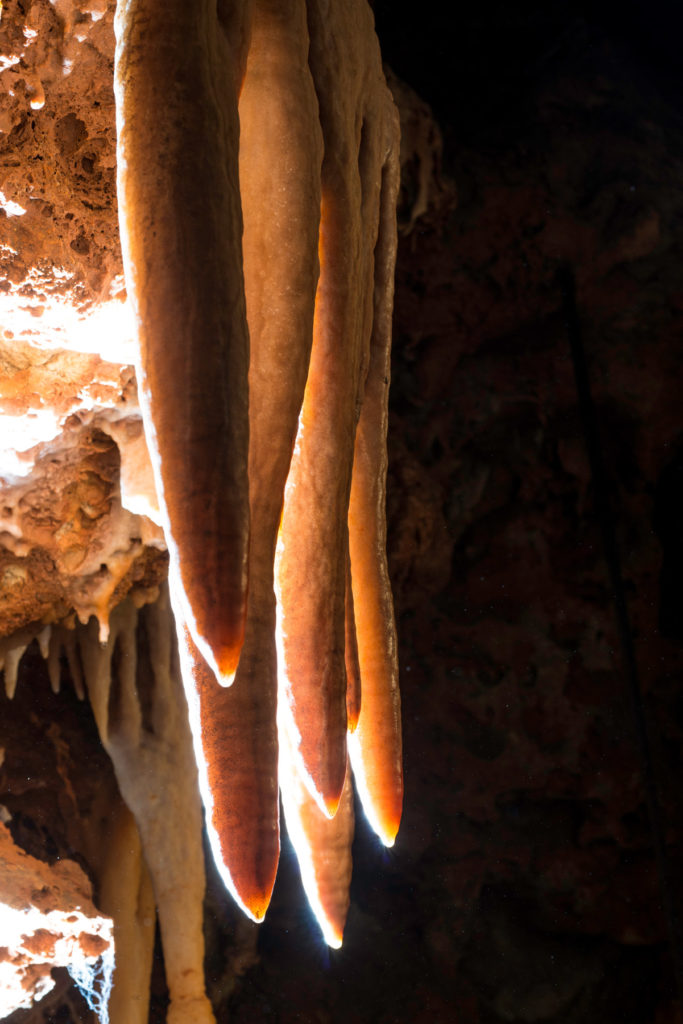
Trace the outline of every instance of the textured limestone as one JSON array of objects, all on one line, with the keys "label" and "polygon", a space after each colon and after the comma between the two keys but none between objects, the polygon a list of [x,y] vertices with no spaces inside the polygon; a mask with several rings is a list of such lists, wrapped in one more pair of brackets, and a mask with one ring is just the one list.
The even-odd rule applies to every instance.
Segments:
[{"label": "textured limestone", "polygon": [[116,214],[114,102],[111,87],[113,60],[112,7],[106,3],[35,0],[28,5],[11,0],[3,5],[0,33],[2,112],[0,127],[0,407],[4,425],[0,442],[0,476],[3,492],[0,557],[5,581],[0,602],[0,631],[5,635],[33,623],[50,623],[76,609],[83,619],[106,611],[138,581],[157,582],[164,571],[163,535],[149,520],[135,517],[122,509],[120,497],[138,511],[141,491],[149,494],[148,483],[130,479],[140,454],[125,458],[132,447],[120,444],[126,486],[118,488],[119,452],[102,434],[134,429],[139,420],[129,329],[126,321]]},{"label": "textured limestone", "polygon": [[[2,94],[0,130],[1,189],[6,215],[0,227],[0,284],[3,330],[12,329],[15,337],[59,336],[59,312],[70,309],[83,314],[122,289],[122,269],[116,224],[114,100],[111,87],[113,59],[113,5],[96,0],[31,1],[9,0],[4,3],[0,25],[0,90]],[[29,312],[16,329],[9,325],[14,313]]]},{"label": "textured limestone", "polygon": [[51,866],[30,856],[15,844],[6,825],[0,823],[0,1017],[5,1017],[17,1009],[29,1007],[48,993],[54,984],[50,971],[54,966],[93,967],[104,958],[113,961],[112,921],[98,912],[92,901],[92,888],[82,869],[73,861],[61,861]]}]

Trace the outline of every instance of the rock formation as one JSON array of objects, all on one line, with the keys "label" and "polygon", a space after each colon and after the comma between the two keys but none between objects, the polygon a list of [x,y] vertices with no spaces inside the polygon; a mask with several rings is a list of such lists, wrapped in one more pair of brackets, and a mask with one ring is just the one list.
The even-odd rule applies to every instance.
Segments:
[{"label": "rock formation", "polygon": [[[78,697],[87,696],[124,800],[138,823],[142,852],[113,920],[119,957],[112,999],[112,1021],[146,1020],[144,965],[150,961],[150,931],[134,897],[151,883],[158,910],[170,999],[167,1021],[207,1024],[215,1018],[204,992],[202,918],[204,879],[197,769],[216,866],[241,907],[258,922],[269,904],[279,857],[279,789],[307,878],[307,888],[328,942],[339,946],[348,907],[353,823],[352,768],[370,820],[384,843],[393,844],[401,814],[402,775],[396,639],[385,549],[386,429],[399,159],[397,113],[384,79],[371,13],[364,0],[331,6],[301,0],[187,5],[136,0],[112,4],[35,2],[27,13],[20,2],[2,9],[5,165],[2,232],[2,408],[4,415],[2,652],[7,700],[15,696],[19,663],[29,643],[37,640],[58,693],[64,657]],[[81,92],[91,77],[106,81],[113,55],[112,19],[115,32],[116,159],[110,96]],[[100,186],[96,218],[89,181],[74,212],[64,180],[79,181],[86,173]],[[112,859],[107,855],[91,866],[104,901]]]},{"label": "rock formation", "polygon": [[28,855],[15,844],[6,825],[0,822],[0,928],[3,946],[0,962],[0,1016],[4,1018],[15,1009],[30,1006],[49,992],[55,984],[50,973],[53,966],[68,966],[79,979],[90,972],[93,977],[101,970],[101,993],[93,986],[93,995],[102,999],[102,1005],[106,1008],[114,960],[114,946],[111,920],[101,915],[93,905],[90,882],[78,865],[70,861],[62,861],[52,867]]},{"label": "rock formation", "polygon": [[[266,919],[256,926],[237,909],[208,858],[204,928],[207,989],[217,1021],[313,1024],[358,1021],[479,1024],[680,1024],[674,970],[623,669],[567,335],[565,298],[557,279],[558,264],[574,266],[578,312],[607,469],[615,529],[675,881],[674,908],[681,907],[681,545],[683,443],[680,400],[682,157],[679,39],[673,5],[505,3],[494,0],[463,10],[450,33],[437,0],[419,5],[373,0],[383,53],[395,72],[422,94],[391,81],[402,119],[402,173],[389,428],[388,549],[397,614],[406,771],[405,811],[394,848],[383,852],[357,801],[350,903],[341,951],[325,949],[302,888],[299,866],[284,821],[278,877]],[[131,988],[143,977],[150,1024],[164,1024],[169,1009],[161,943],[154,939],[154,897],[108,755],[101,744],[89,702],[77,698],[77,620],[67,647],[25,637],[14,699],[0,695],[1,796],[15,843],[46,862],[75,857],[95,881],[95,904],[115,920],[115,896],[138,976],[128,967]],[[64,242],[59,251],[90,280],[120,266],[102,247],[113,194],[113,39],[98,58],[111,17],[94,21],[85,11],[78,28],[85,79],[74,62],[71,80],[42,67],[46,103],[35,112],[22,76],[44,58],[20,31],[3,53],[26,55],[0,74],[0,87],[13,82],[16,100],[4,92],[27,158],[15,165],[3,139],[0,186],[6,207],[28,173],[23,215],[0,220],[4,231],[31,227],[38,244],[51,218],[38,215],[47,180]],[[97,542],[119,469],[112,430],[142,421],[128,416],[97,421],[62,509]],[[25,566],[36,589],[2,588],[3,614],[17,610],[8,630],[21,628],[21,601],[35,594],[36,624],[53,600],[67,616],[79,587],[52,569],[74,534],[54,535],[37,519],[49,554],[14,555],[4,526],[2,570],[18,581]],[[55,988],[30,1010],[17,1011],[10,1024],[96,1024],[65,969],[54,971]],[[116,596],[151,594],[166,578],[166,553],[145,540]],[[3,1],[2,31],[18,6],[34,25],[41,5]],[[108,346],[104,380],[133,359]],[[44,265],[20,285],[25,307],[47,272]],[[55,492],[68,466],[49,462]],[[29,528],[28,505],[17,501],[15,515]],[[136,895],[119,880],[133,872],[138,879]],[[45,3],[45,25],[57,25],[54,8]],[[106,344],[106,317],[97,327],[98,346]],[[64,107],[50,97],[74,86]],[[47,289],[34,297],[48,317]],[[52,694],[50,665],[62,688]],[[51,126],[72,112],[57,134]]]}]

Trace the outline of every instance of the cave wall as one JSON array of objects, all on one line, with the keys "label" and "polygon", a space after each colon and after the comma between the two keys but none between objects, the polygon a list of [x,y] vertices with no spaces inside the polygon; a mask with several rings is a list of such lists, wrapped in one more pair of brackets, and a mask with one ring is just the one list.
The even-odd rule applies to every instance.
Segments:
[{"label": "cave wall", "polygon": [[[406,779],[405,818],[394,850],[381,852],[359,813],[350,917],[343,949],[326,951],[305,904],[293,855],[286,841],[274,901],[264,926],[242,924],[212,875],[207,896],[207,985],[222,1021],[421,1021],[673,1024],[677,1019],[674,974],[620,644],[572,365],[566,303],[557,273],[569,266],[575,275],[577,309],[603,446],[614,527],[674,873],[680,875],[681,603],[677,594],[682,442],[678,371],[683,302],[680,283],[683,135],[665,55],[658,73],[634,34],[613,32],[609,21],[569,5],[550,20],[535,9],[517,29],[492,8],[476,24],[494,52],[526,27],[537,47],[506,104],[483,43],[478,51],[489,80],[479,106],[473,94],[452,97],[468,114],[448,116],[446,44],[438,43],[434,95],[423,64],[411,79],[401,19],[383,35],[382,4],[377,4],[378,28],[394,71],[432,98],[446,143],[440,162],[435,131],[416,101],[404,99],[403,112],[424,128],[405,164],[395,315],[390,434],[389,547],[400,640]],[[70,690],[52,696],[43,664],[33,648],[23,660],[15,702],[0,698],[5,763],[0,768],[0,801],[13,813],[16,838],[32,853],[50,858],[77,854],[74,820],[92,811],[92,781],[111,776],[87,709]],[[12,1021],[87,1021],[87,1009],[62,981],[44,1004]],[[164,1019],[163,975],[157,959],[151,1019]],[[428,208],[410,220],[427,181]],[[440,31],[426,10],[432,40]]]}]

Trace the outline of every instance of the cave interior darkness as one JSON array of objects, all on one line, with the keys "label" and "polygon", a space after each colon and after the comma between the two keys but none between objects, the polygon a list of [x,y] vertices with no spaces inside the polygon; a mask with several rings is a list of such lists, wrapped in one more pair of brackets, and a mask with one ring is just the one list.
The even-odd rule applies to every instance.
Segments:
[{"label": "cave interior darkness", "polygon": [[[342,950],[325,950],[306,907],[293,854],[285,839],[272,908],[257,932],[241,920],[210,868],[206,903],[207,987],[219,1020],[402,1024],[681,1024],[676,952],[667,916],[682,922],[683,813],[679,786],[683,722],[682,690],[683,442],[679,376],[683,313],[683,74],[679,57],[683,12],[666,0],[454,5],[372,2],[385,63],[430,106],[443,137],[442,163],[430,180],[429,208],[398,242],[389,444],[389,553],[399,634],[406,790],[403,824],[394,849],[383,852],[358,813],[350,914]],[[87,773],[108,770],[88,710],[68,694],[50,695],[40,657],[29,649],[11,712],[14,743],[25,751],[24,767],[47,780],[15,822],[15,837],[31,852],[49,858],[62,852],[49,831],[49,804],[57,782],[39,750],[46,722],[58,714],[66,735],[79,736]],[[629,690],[629,671],[601,524],[601,494],[609,511],[606,529],[615,545],[663,832],[670,884],[663,895]],[[94,1019],[63,971],[45,1002],[7,1018],[13,1024],[74,1024]],[[605,473],[595,481],[572,360],[572,308],[579,327]],[[158,945],[152,982],[151,1022],[163,1021],[167,999]],[[399,215],[405,225],[418,171],[409,161]],[[569,267],[575,292],[569,307],[560,274]]]}]

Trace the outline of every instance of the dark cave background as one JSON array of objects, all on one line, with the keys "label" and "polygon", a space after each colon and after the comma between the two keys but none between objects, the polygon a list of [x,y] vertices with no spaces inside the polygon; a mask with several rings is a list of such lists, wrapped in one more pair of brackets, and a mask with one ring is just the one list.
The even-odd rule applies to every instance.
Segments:
[{"label": "dark cave background", "polygon": [[[343,950],[328,953],[308,911],[287,839],[272,909],[257,935],[248,935],[213,877],[207,895],[208,983],[221,1022],[540,1024],[673,1024],[681,1021],[666,910],[680,914],[683,817],[679,792],[682,715],[683,424],[679,365],[683,332],[683,134],[682,9],[672,3],[557,2],[401,5],[375,0],[377,27],[387,65],[431,106],[444,138],[442,169],[432,183],[430,208],[399,241],[390,433],[389,544],[401,653],[406,788],[404,821],[394,850],[382,851],[359,813],[351,907]],[[619,632],[596,497],[607,493],[663,819],[673,885],[663,899],[628,685],[628,666]],[[606,472],[597,482],[592,475],[572,360],[569,308],[561,275],[575,281],[575,303]],[[90,1016],[62,978],[53,997],[12,1021],[87,1021]],[[152,1017],[163,1021],[163,973],[157,962]],[[407,166],[403,215],[417,186]],[[21,742],[28,758],[37,745],[28,735]],[[88,717],[75,701],[67,716]]]}]

